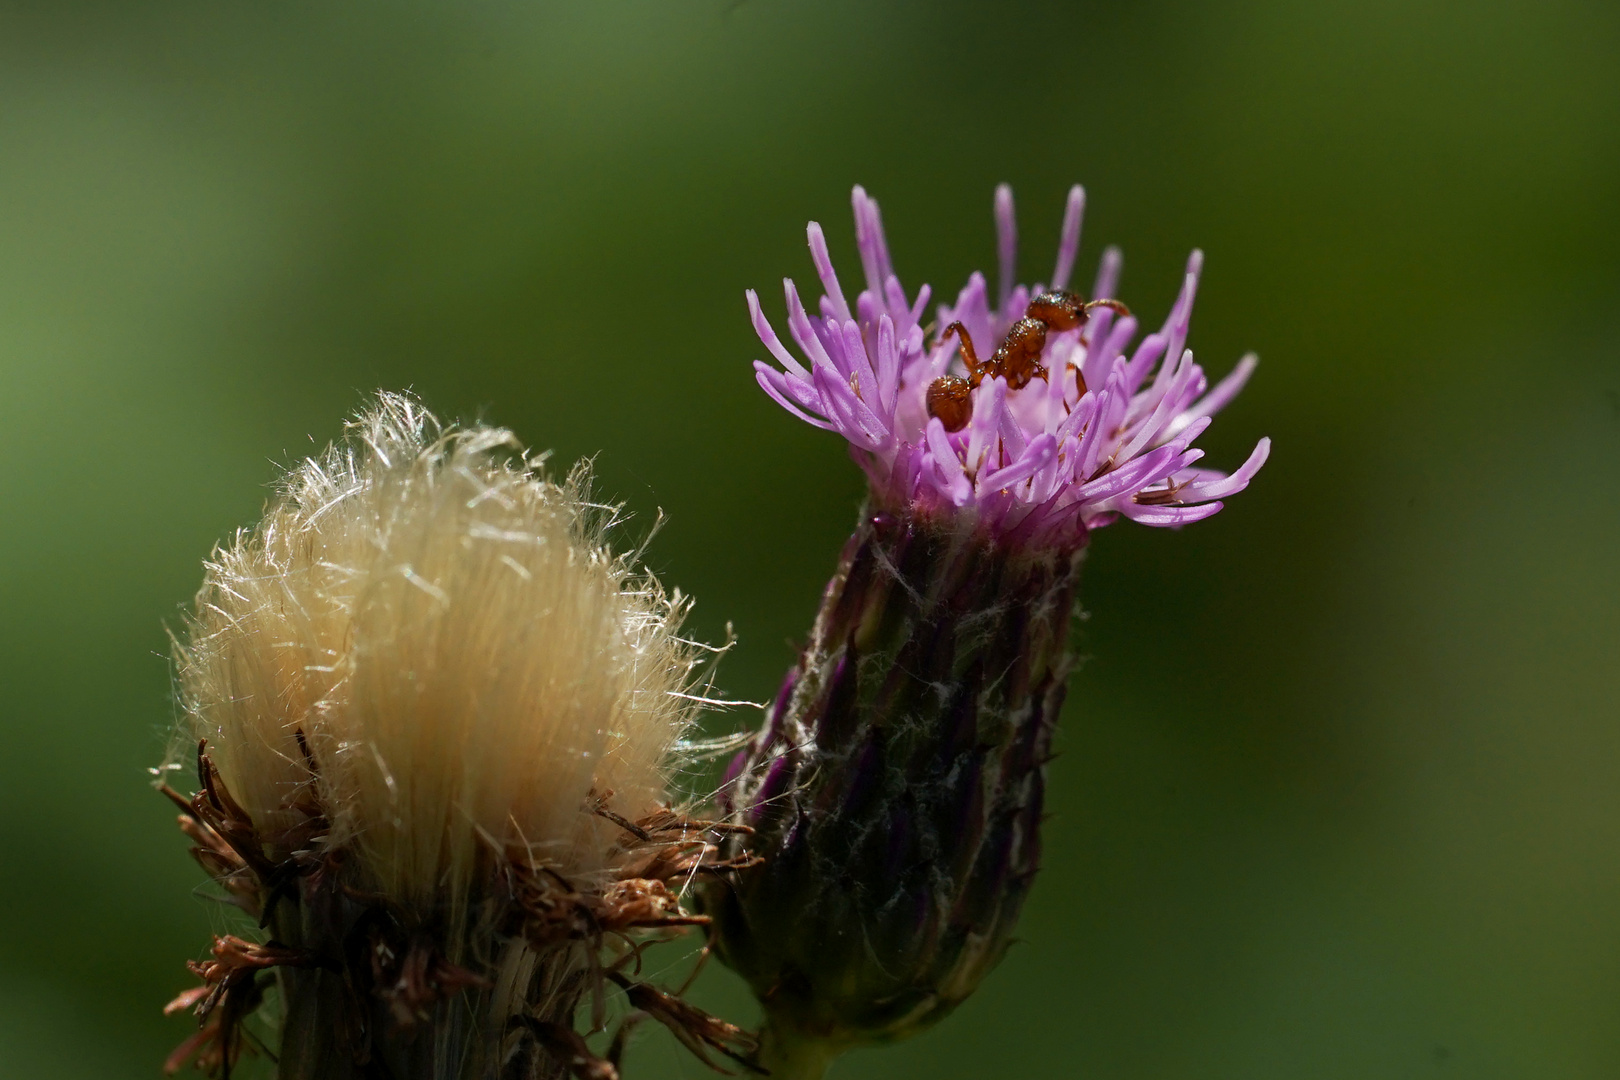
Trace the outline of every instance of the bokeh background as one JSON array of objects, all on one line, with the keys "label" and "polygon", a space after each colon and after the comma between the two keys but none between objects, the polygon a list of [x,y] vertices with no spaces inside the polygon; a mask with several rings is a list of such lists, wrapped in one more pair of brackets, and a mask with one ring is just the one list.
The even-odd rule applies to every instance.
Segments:
[{"label": "bokeh background", "polygon": [[[567,459],[595,454],[604,493],[670,519],[651,551],[657,569],[698,598],[697,633],[740,635],[721,682],[734,695],[763,699],[787,664],[858,503],[862,482],[834,439],[789,420],[754,387],[743,288],[811,276],[802,225],[821,220],[847,276],[855,273],[847,191],[860,181],[881,199],[902,278],[950,291],[993,257],[991,188],[1010,180],[1019,195],[1027,279],[1047,272],[1066,186],[1089,187],[1084,266],[1109,242],[1125,247],[1124,298],[1154,321],[1168,309],[1189,247],[1209,253],[1191,344],[1217,374],[1250,347],[1263,356],[1255,382],[1203,440],[1214,462],[1235,465],[1262,433],[1276,440],[1267,470],[1216,519],[1175,534],[1119,524],[1097,535],[1086,569],[1083,650],[1052,775],[1048,857],[1016,948],[978,996],[928,1038],[847,1059],[838,1077],[1607,1078],[1620,1075],[1620,91],[1620,8],[1608,2],[1416,0],[940,4],[829,0],[52,3],[0,5],[0,727],[9,768],[0,801],[0,1077],[151,1077],[186,1025],[157,1014],[216,923],[165,803],[146,787],[173,716],[166,640],[215,540],[255,518],[277,469],[332,437],[369,389],[412,387],[443,415],[494,420]],[[705,1071],[653,1035],[632,1050],[631,1077],[700,1077]],[[747,996],[718,968],[701,983],[701,1000],[746,1018]]]}]

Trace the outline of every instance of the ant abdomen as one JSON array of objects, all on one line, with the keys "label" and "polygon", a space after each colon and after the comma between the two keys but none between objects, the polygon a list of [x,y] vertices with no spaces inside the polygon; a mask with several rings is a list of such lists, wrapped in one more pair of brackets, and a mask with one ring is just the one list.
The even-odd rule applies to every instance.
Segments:
[{"label": "ant abdomen", "polygon": [[927,389],[926,402],[928,414],[941,420],[946,432],[956,432],[965,427],[971,417],[972,409],[971,395],[972,385],[967,379],[951,375],[936,378]]}]

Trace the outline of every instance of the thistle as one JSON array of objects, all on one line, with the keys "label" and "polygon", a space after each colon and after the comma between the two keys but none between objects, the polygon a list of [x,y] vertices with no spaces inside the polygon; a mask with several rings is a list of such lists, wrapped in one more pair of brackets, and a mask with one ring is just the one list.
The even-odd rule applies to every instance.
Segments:
[{"label": "thistle", "polygon": [[215,551],[175,654],[185,721],[177,756],[196,760],[198,793],[186,797],[165,786],[201,864],[257,928],[215,938],[210,959],[189,965],[202,981],[170,1005],[196,1014],[198,1029],[168,1061],[227,1077],[244,1050],[263,1049],[283,1080],[616,1077],[622,1037],[599,1051],[585,1037],[605,1025],[611,997],[664,1024],[697,1053],[747,1057],[753,1045],[741,1032],[636,977],[641,943],[705,921],[682,907],[681,888],[700,870],[724,871],[714,843],[725,828],[690,819],[669,804],[699,699],[701,648],[677,635],[689,604],[605,546],[611,509],[588,502],[583,468],[558,484],[501,428],[444,428],[409,397],[386,394],[351,424],[348,438],[288,473],[260,523]]},{"label": "thistle", "polygon": [[1103,254],[1091,302],[1066,291],[1078,250],[1084,195],[1072,188],[1050,285],[1014,285],[1016,235],[1010,189],[995,193],[1001,275],[993,307],[985,278],[976,272],[952,305],[939,307],[933,341],[921,325],[930,289],[909,298],[893,271],[876,202],[854,188],[856,238],[867,286],[849,305],[818,224],[808,226],[809,249],[823,289],[816,315],[808,314],[791,279],[784,282],[790,335],[803,360],[784,347],[752,290],[746,294],[754,329],[778,366],[755,361],[758,382],[787,412],[844,437],[869,482],[868,503],[841,555],[803,650],[752,743],[733,761],[721,803],[733,822],[753,832],[728,848],[760,854],[763,863],[704,893],[719,956],[747,979],[766,1011],[764,1061],[778,1076],[816,1076],[844,1048],[907,1037],[948,1015],[1002,958],[1039,864],[1044,772],[1071,665],[1069,638],[1079,566],[1091,532],[1122,517],[1150,526],[1180,526],[1215,514],[1264,465],[1268,439],[1231,476],[1201,468],[1193,442],[1250,376],[1256,360],[1248,355],[1212,390],[1185,345],[1202,256],[1194,251],[1179,295],[1163,328],[1135,342],[1138,323],[1114,296],[1121,260],[1112,247]]}]

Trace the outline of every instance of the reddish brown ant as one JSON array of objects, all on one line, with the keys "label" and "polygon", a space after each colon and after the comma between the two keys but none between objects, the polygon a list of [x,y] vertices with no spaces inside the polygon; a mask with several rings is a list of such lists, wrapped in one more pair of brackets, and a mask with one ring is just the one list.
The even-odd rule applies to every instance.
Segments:
[{"label": "reddish brown ant", "polygon": [[926,393],[928,415],[939,418],[947,431],[958,431],[968,423],[972,410],[970,393],[984,378],[1005,377],[1009,389],[1021,389],[1034,378],[1047,379],[1049,374],[1039,361],[1049,333],[1073,329],[1085,325],[1093,308],[1106,307],[1126,317],[1131,313],[1123,302],[1107,298],[1087,302],[1071,292],[1056,290],[1039,294],[1029,301],[1024,318],[1014,323],[990,359],[980,362],[970,335],[961,322],[952,322],[941,332],[940,343],[956,333],[969,377],[946,375],[932,381]]}]

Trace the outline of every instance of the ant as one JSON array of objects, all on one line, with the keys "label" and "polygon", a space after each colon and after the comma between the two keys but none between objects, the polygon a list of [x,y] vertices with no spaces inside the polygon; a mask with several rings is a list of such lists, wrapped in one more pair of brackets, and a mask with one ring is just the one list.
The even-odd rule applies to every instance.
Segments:
[{"label": "ant", "polygon": [[1028,304],[1025,317],[1014,323],[990,359],[980,362],[968,331],[959,320],[948,325],[939,338],[940,343],[956,333],[969,376],[942,375],[931,383],[925,396],[928,415],[939,418],[948,432],[960,431],[971,418],[970,392],[986,377],[1005,377],[1009,389],[1020,389],[1035,378],[1048,379],[1048,371],[1038,362],[1050,331],[1064,331],[1084,326],[1093,308],[1106,307],[1125,317],[1131,313],[1124,303],[1111,299],[1085,301],[1071,292],[1056,290],[1038,294]]}]

